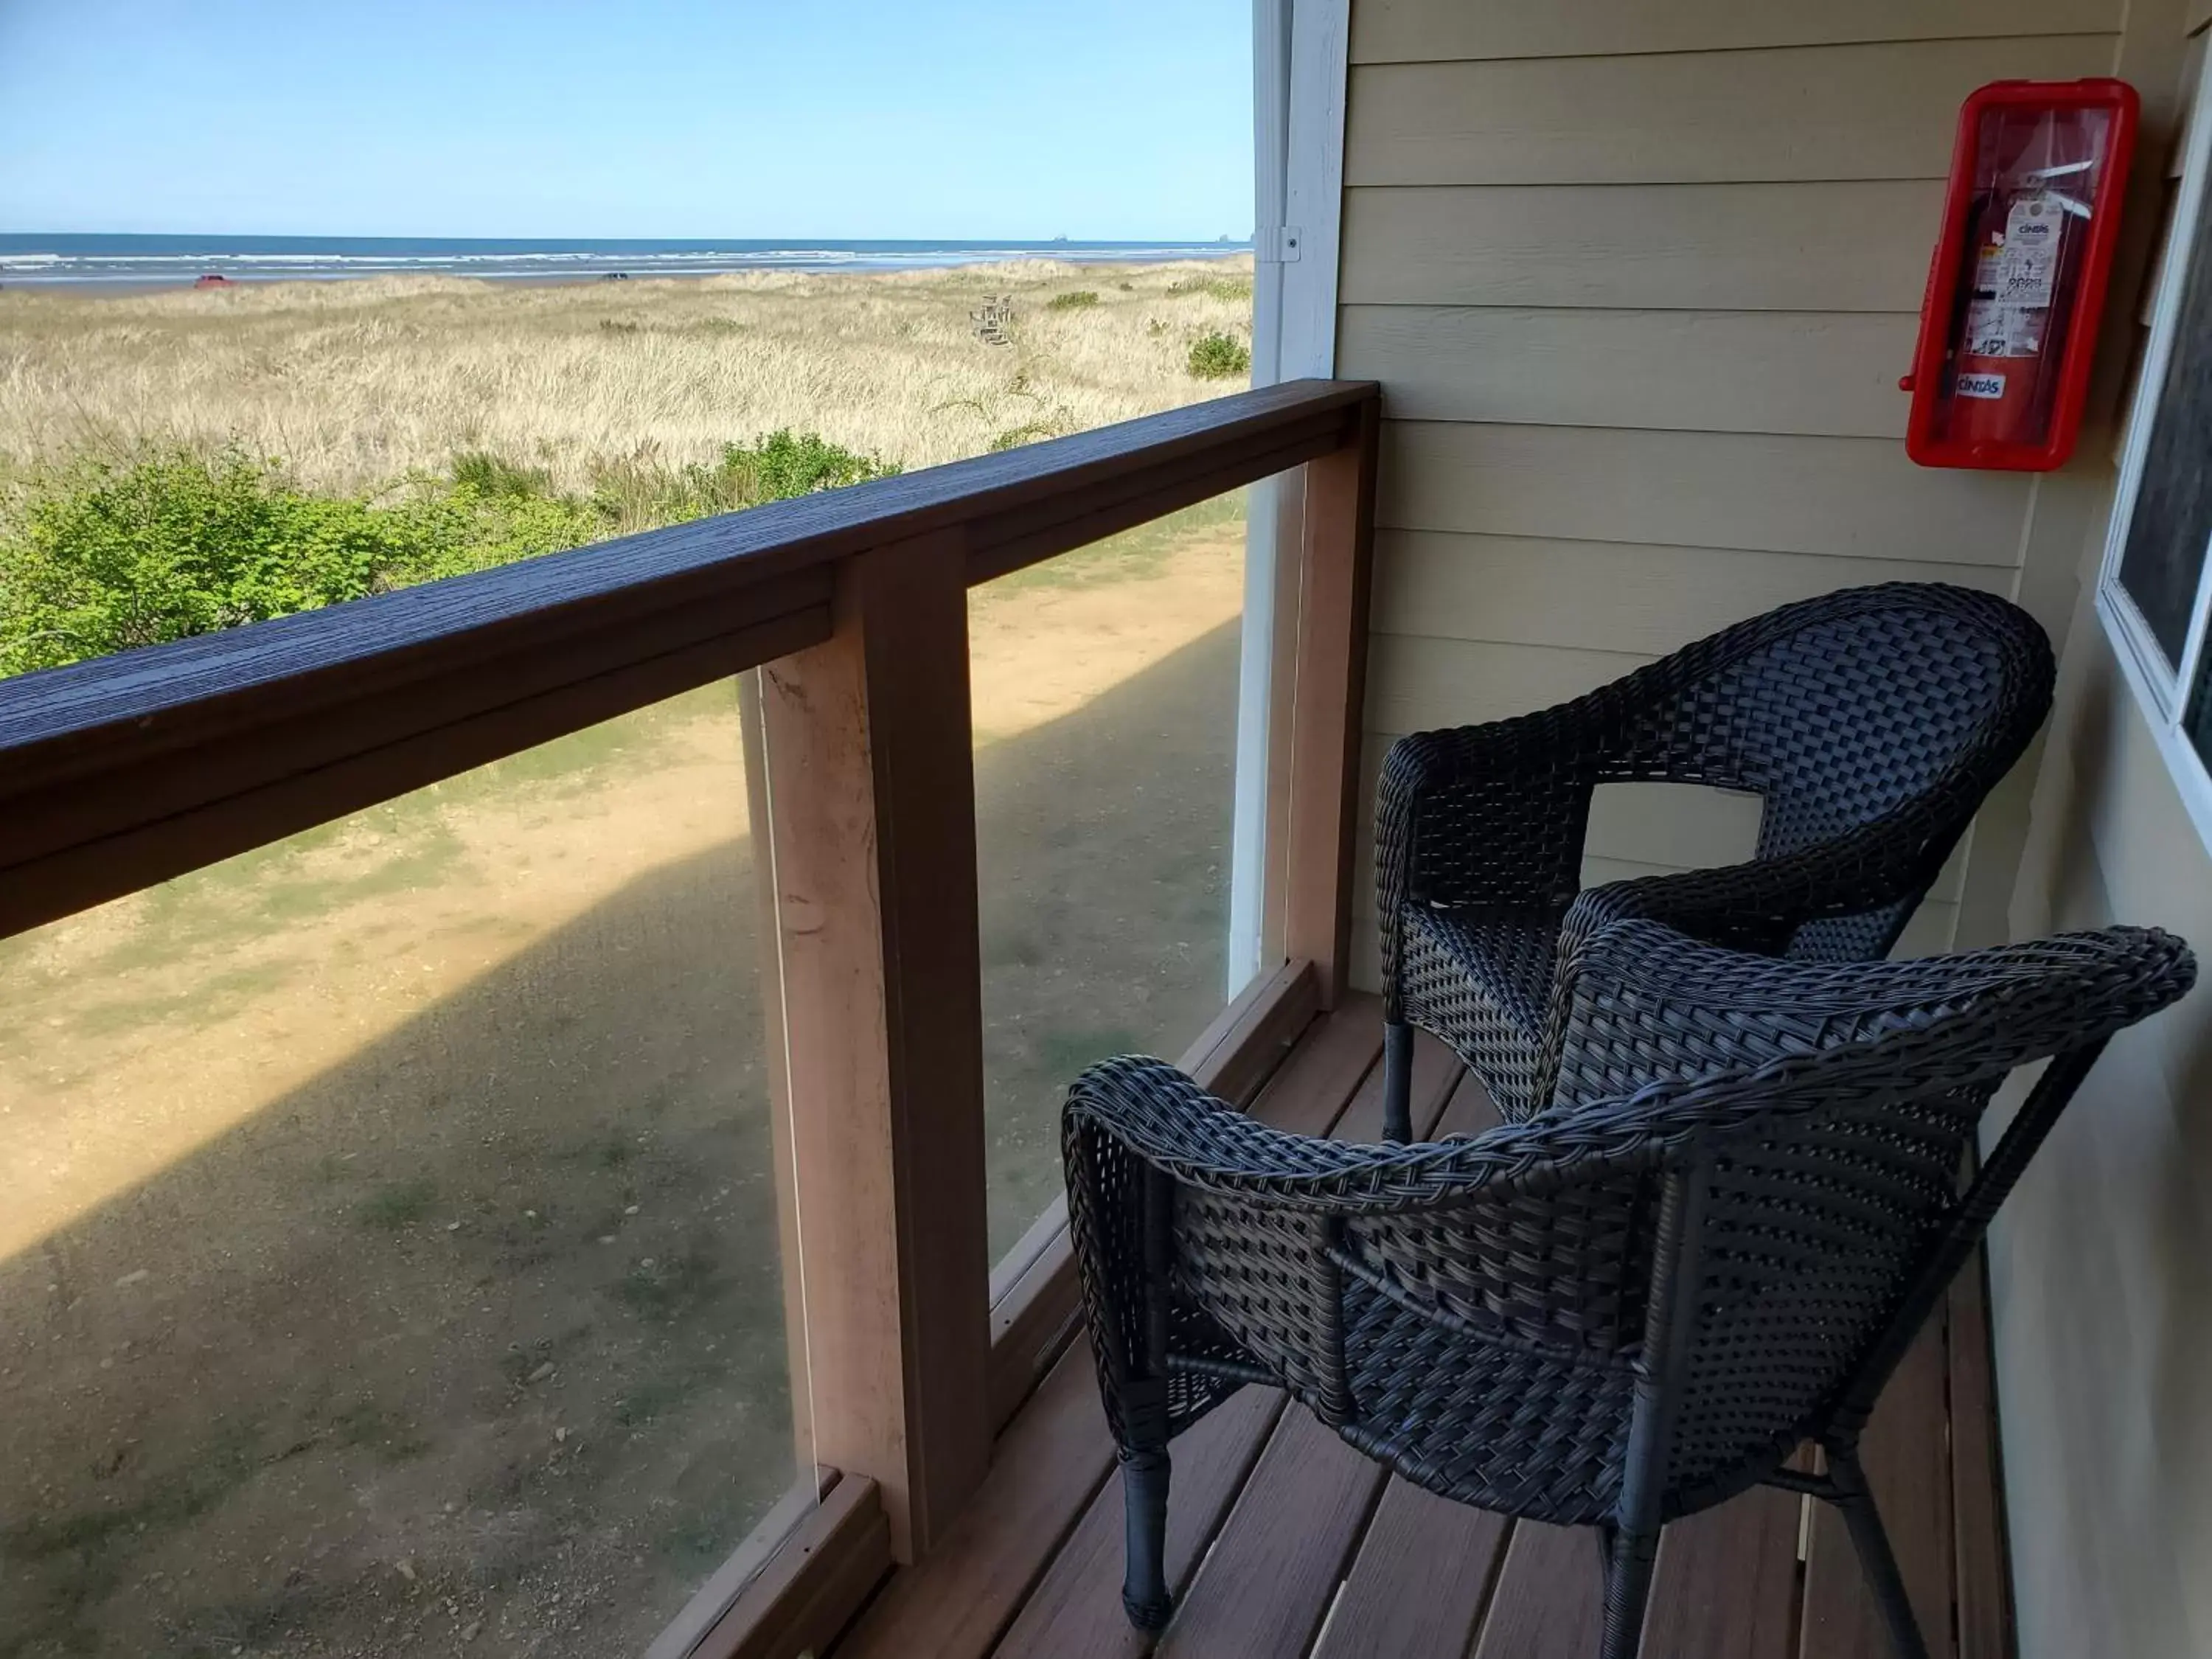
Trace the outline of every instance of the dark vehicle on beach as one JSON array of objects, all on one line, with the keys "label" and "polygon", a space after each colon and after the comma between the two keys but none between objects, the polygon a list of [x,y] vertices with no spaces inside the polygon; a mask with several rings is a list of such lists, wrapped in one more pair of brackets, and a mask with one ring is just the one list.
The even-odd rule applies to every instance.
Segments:
[{"label": "dark vehicle on beach", "polygon": [[198,276],[192,284],[195,289],[226,288],[233,285],[230,278],[220,273],[204,273]]}]

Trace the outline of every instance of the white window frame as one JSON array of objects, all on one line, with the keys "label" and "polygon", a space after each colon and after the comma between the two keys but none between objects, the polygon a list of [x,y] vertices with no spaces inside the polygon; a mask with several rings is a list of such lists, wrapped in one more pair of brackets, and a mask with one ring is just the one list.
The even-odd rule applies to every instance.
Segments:
[{"label": "white window frame", "polygon": [[[1255,281],[1252,383],[1256,386],[1333,374],[1351,0],[1254,0],[1255,169]],[[1274,480],[1252,486],[1249,503],[1231,844],[1227,992],[1232,998],[1278,957],[1266,907],[1273,653],[1277,640],[1278,570],[1296,554],[1301,528],[1296,498]]]},{"label": "white window frame", "polygon": [[2202,567],[2180,664],[2171,665],[2136,604],[2120,583],[2120,569],[2179,319],[2181,303],[2197,238],[2207,232],[2207,195],[2212,182],[2212,54],[2208,54],[2192,107],[2171,234],[2160,276],[2149,340],[2130,407],[2096,595],[2097,610],[2118,661],[2206,849],[2212,853],[2212,773],[2184,729],[2190,688],[2195,684],[2212,627],[2212,546]]}]

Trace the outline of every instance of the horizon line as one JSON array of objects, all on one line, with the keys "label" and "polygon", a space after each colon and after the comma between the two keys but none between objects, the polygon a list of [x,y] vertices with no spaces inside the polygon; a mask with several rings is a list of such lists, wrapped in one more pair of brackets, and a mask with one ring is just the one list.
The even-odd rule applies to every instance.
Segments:
[{"label": "horizon line", "polygon": [[370,232],[212,231],[62,230],[0,228],[0,238],[119,237],[176,240],[411,241],[431,240],[458,241],[780,241],[799,245],[812,242],[866,241],[888,242],[963,242],[1044,246],[1058,241],[1099,246],[1114,244],[1249,242],[1253,234],[1218,233],[1212,235],[1094,236],[1058,233],[1048,235],[944,235],[931,237],[812,234],[803,235],[611,235],[574,233],[548,235]]}]

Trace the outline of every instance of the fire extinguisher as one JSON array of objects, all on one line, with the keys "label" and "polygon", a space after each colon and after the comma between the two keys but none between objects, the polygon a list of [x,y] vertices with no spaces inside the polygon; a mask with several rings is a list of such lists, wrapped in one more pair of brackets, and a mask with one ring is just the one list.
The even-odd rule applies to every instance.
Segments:
[{"label": "fire extinguisher", "polygon": [[1906,453],[1922,465],[2047,471],[2064,464],[2078,434],[2097,336],[2096,320],[2107,287],[2139,106],[2135,92],[2121,81],[2100,77],[2066,82],[1997,82],[1975,90],[1962,105],[1939,240],[1932,258],[1911,371],[1899,384],[1913,395],[1905,431]]},{"label": "fire extinguisher", "polygon": [[1965,443],[2035,441],[2045,428],[2069,309],[2066,303],[2077,279],[2088,205],[2066,191],[2067,184],[2094,165],[2094,156],[2051,157],[2064,146],[2053,122],[2039,129],[2038,164],[2017,167],[1984,197],[1974,220],[1974,276],[1953,373],[1954,412],[1950,436]]}]

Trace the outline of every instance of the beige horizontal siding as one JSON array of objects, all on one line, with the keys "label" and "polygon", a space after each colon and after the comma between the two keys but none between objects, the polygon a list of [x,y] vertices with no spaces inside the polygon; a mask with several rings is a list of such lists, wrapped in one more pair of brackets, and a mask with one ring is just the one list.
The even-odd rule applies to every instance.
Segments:
[{"label": "beige horizontal siding", "polygon": [[1419,186],[1352,188],[1345,192],[1340,300],[1346,304],[1474,305],[1917,313],[1942,200],[1941,180],[1771,184]]},{"label": "beige horizontal siding", "polygon": [[1759,796],[1691,785],[1652,782],[1601,785],[1594,791],[1585,848],[1587,858],[1619,860],[1629,856],[1675,868],[1721,866],[1745,861],[1755,853],[1763,807]]},{"label": "beige horizontal siding", "polygon": [[1353,70],[1348,93],[1346,183],[1356,185],[1728,182],[1943,178],[1948,170],[1960,102],[1975,88],[1996,79],[2066,79],[2111,71],[2117,36],[2063,34],[2027,38],[1933,40],[1775,50],[1370,65]]},{"label": "beige horizontal siding", "polygon": [[2182,119],[2166,149],[2164,172],[2166,185],[2160,193],[2159,210],[2160,221],[2155,254],[2146,267],[2135,312],[2139,323],[2147,329],[2154,319],[2157,297],[2172,249],[2173,231],[2180,199],[2179,183],[2193,127],[2197,121],[2209,117],[2197,100],[2206,42],[2204,34],[2192,35],[2183,52],[2179,79]]},{"label": "beige horizontal siding", "polygon": [[1945,581],[2008,595],[2014,578],[2008,568],[1778,553],[1770,551],[1386,530],[1377,537],[1373,625],[1378,635],[1426,635],[1656,655],[1772,608],[1845,587],[1888,581]]},{"label": "beige horizontal siding", "polygon": [[[1384,428],[1377,524],[1391,528],[1887,558],[1917,563],[2014,564],[2030,485],[2026,476],[1915,467],[1895,444],[1876,440],[1388,421]],[[1593,592],[1583,602],[1608,609],[1607,596]]]},{"label": "beige horizontal siding", "polygon": [[1402,732],[1503,719],[1569,701],[1631,672],[1650,658],[1637,654],[1402,635],[1377,637],[1370,652],[1364,722],[1370,731]]},{"label": "beige horizontal siding", "polygon": [[1914,313],[1842,313],[1348,306],[1340,313],[1337,368],[1343,375],[1384,381],[1391,413],[1403,418],[1901,438],[1909,400],[1896,383],[1911,360],[1918,320]]},{"label": "beige horizontal siding", "polygon": [[[1915,468],[1901,453],[1908,366],[1960,100],[1986,81],[2112,73],[2124,0],[1770,0],[1756,6],[1731,0],[1352,0],[1337,369],[1382,382],[1387,403],[1364,765],[1370,787],[1390,732],[1475,723],[1554,705],[1730,623],[1802,598],[1867,581],[1947,580],[1997,593],[2014,591],[2034,485],[2026,477]],[[1738,860],[1751,850],[1757,806],[1705,792],[1639,786],[1597,798],[1585,851],[1589,880]],[[1945,949],[1954,929],[1966,860],[1955,858],[1908,935],[1907,950]]]},{"label": "beige horizontal siding", "polygon": [[1946,953],[1952,949],[1957,927],[1958,904],[1931,897],[1920,907],[1908,923],[1892,956],[1895,958],[1908,958]]},{"label": "beige horizontal siding", "polygon": [[[1354,0],[1350,54],[1358,63],[1705,51],[1856,42],[2115,30],[2122,24],[2124,0],[1525,0],[1510,4],[1479,0]],[[2212,0],[2191,0],[2191,10],[2201,22]]]}]

